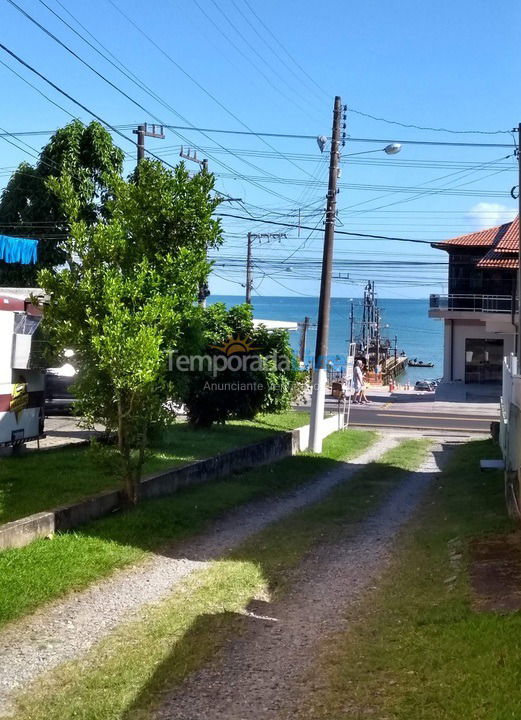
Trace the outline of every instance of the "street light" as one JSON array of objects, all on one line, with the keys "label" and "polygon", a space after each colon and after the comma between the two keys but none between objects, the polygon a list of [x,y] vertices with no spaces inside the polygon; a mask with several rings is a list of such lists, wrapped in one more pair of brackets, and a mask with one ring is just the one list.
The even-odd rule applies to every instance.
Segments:
[{"label": "street light", "polygon": [[403,146],[399,143],[393,142],[382,148],[378,148],[370,150],[363,151],[352,153],[345,154],[344,157],[351,157],[358,156],[364,154],[368,154],[375,153],[384,152],[388,155],[394,155],[400,152]]},{"label": "street light", "polygon": [[[337,183],[340,152],[340,117],[342,112],[341,99],[337,95],[335,102],[333,127],[330,158],[326,217],[318,318],[317,327],[313,388],[311,402],[309,444],[309,450],[319,454],[322,450],[326,380],[327,376],[325,360],[328,350],[328,343],[333,255],[334,233],[336,213],[336,205]],[[397,154],[401,149],[401,145],[397,143],[392,143],[383,148],[354,154],[365,154],[365,152],[377,152],[382,150],[389,155]],[[324,150],[319,140],[320,151]]]}]

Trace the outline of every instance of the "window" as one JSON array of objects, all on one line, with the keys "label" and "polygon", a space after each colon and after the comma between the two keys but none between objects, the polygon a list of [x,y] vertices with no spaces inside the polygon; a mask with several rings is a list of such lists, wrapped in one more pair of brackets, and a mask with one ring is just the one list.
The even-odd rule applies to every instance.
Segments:
[{"label": "window", "polygon": [[29,315],[25,313],[15,313],[14,330],[15,334],[29,335],[33,335],[41,322],[41,317],[37,316]]},{"label": "window", "polygon": [[473,339],[466,339],[465,350],[465,383],[501,383],[502,379],[503,347],[503,340]]}]

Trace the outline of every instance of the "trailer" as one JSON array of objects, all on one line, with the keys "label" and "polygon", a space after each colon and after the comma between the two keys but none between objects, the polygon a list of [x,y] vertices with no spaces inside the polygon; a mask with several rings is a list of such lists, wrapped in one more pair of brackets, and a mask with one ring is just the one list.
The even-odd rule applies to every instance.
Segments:
[{"label": "trailer", "polygon": [[[16,447],[31,440],[37,440],[44,436],[44,371],[33,367],[31,361],[34,335],[42,319],[42,308],[30,298],[37,293],[33,290],[20,288],[0,288],[0,447]],[[0,259],[5,262],[27,264],[37,262],[37,240],[0,235]]]},{"label": "trailer", "polygon": [[0,447],[17,446],[29,441],[38,439],[44,436],[44,384],[45,374],[43,370],[31,368],[31,356],[33,348],[33,336],[42,319],[42,309],[33,304],[25,291],[11,290],[7,292],[0,288]]}]

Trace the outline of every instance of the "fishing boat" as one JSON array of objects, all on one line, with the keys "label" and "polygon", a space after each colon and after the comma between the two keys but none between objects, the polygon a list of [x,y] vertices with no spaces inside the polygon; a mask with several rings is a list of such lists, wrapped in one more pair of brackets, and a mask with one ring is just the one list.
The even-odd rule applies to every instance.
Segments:
[{"label": "fishing boat", "polygon": [[408,362],[408,366],[411,367],[415,367],[430,368],[434,367],[434,363],[432,362],[424,362],[415,358],[414,359],[410,359]]}]

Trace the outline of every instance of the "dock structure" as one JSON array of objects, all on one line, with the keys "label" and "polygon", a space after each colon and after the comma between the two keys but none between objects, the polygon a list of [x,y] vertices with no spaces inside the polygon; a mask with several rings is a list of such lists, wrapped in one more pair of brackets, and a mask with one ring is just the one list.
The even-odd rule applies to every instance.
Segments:
[{"label": "dock structure", "polygon": [[383,362],[381,372],[377,373],[373,371],[366,372],[366,381],[371,385],[387,385],[394,381],[407,368],[408,360],[407,356],[398,356],[397,358],[391,357]]},{"label": "dock structure", "polygon": [[404,354],[396,357],[390,357],[385,363],[383,370],[383,384],[387,384],[391,381],[397,378],[400,374],[404,372],[408,365],[408,358]]}]

